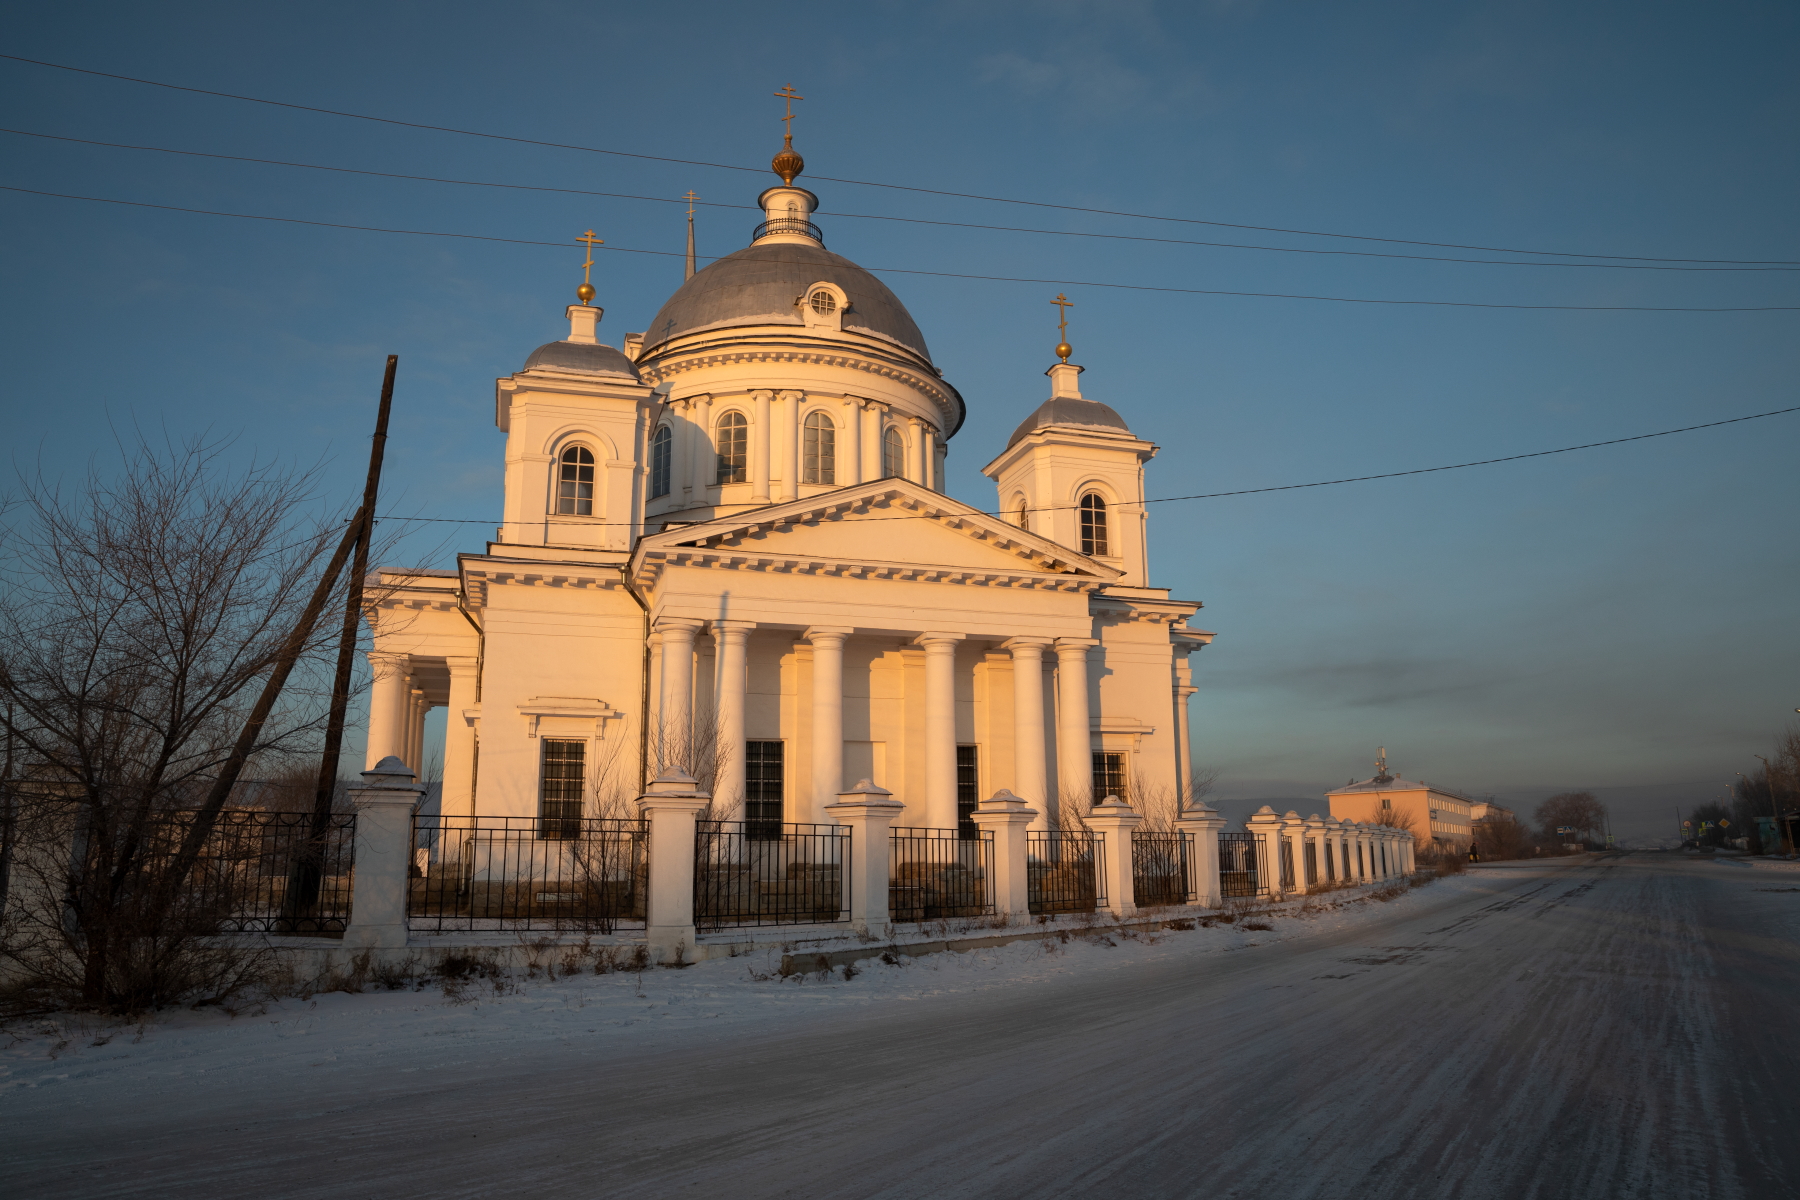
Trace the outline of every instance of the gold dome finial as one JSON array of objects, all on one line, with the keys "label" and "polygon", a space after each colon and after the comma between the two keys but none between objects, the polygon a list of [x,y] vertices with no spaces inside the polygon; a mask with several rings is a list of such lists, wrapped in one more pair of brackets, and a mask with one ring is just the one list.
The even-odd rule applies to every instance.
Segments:
[{"label": "gold dome finial", "polygon": [[1073,306],[1073,302],[1067,301],[1065,294],[1060,293],[1051,303],[1059,307],[1059,344],[1055,347],[1054,352],[1062,362],[1067,362],[1069,357],[1072,353],[1072,348],[1066,340],[1066,308]]},{"label": "gold dome finial", "polygon": [[795,118],[791,108],[793,100],[804,100],[789,83],[782,90],[772,94],[779,98],[784,98],[786,111],[782,119],[784,123],[784,147],[772,159],[772,171],[782,178],[784,184],[791,186],[794,180],[804,169],[804,160],[792,147],[791,121]]},{"label": "gold dome finial", "polygon": [[596,244],[604,244],[602,239],[597,238],[591,229],[576,239],[587,244],[587,257],[583,265],[584,271],[583,283],[577,289],[578,300],[584,305],[590,304],[596,293],[590,281],[590,271],[593,264],[592,249]]}]

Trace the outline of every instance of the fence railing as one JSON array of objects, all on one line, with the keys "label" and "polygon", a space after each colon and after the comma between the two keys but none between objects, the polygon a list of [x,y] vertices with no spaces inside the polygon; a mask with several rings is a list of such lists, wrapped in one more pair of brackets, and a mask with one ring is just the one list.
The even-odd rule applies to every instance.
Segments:
[{"label": "fence railing", "polygon": [[1278,838],[1280,844],[1279,855],[1280,882],[1283,891],[1293,891],[1295,887],[1295,870],[1292,839]]},{"label": "fence railing", "polygon": [[1096,911],[1106,903],[1106,881],[1101,852],[1103,835],[1087,831],[1058,831],[1027,832],[1027,874],[1029,911],[1035,914],[1080,913]]},{"label": "fence railing", "polygon": [[747,822],[700,822],[695,836],[694,917],[697,929],[712,930],[728,927],[834,923],[849,920],[847,883],[851,829],[846,826],[755,821]]},{"label": "fence railing", "polygon": [[[355,814],[332,813],[315,829],[313,813],[227,809],[218,813],[193,865],[177,890],[168,921],[194,933],[235,933],[254,932],[317,935],[343,934],[351,913]],[[179,810],[160,814],[149,832],[150,850],[144,887],[154,889],[159,870],[176,856],[198,814]]]},{"label": "fence railing", "polygon": [[979,830],[974,837],[958,829],[895,827],[890,836],[889,913],[890,921],[917,921],[993,915],[996,911],[992,887],[995,847],[993,830]]},{"label": "fence railing", "polygon": [[410,928],[429,932],[552,929],[610,933],[621,925],[642,925],[647,884],[647,827],[637,820],[569,817],[414,816],[407,912]]},{"label": "fence railing", "polygon": [[1221,893],[1225,897],[1254,897],[1267,889],[1267,850],[1264,835],[1253,832],[1220,832],[1219,837],[1219,865]]},{"label": "fence railing", "polygon": [[1316,885],[1320,882],[1317,848],[1314,842],[1310,839],[1304,839],[1304,848],[1305,881],[1308,887]]},{"label": "fence railing", "polygon": [[1196,899],[1190,884],[1189,862],[1190,836],[1183,832],[1161,832],[1134,830],[1132,834],[1132,857],[1134,900],[1138,907],[1181,905]]}]

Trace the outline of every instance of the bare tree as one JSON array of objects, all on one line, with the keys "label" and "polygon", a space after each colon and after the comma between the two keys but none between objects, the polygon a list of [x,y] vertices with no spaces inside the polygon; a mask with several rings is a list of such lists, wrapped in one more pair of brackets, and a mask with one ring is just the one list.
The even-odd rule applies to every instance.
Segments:
[{"label": "bare tree", "polygon": [[1500,811],[1474,822],[1474,841],[1482,857],[1497,860],[1517,859],[1526,855],[1533,845],[1532,831],[1509,812]]},{"label": "bare tree", "polygon": [[1557,832],[1559,828],[1567,827],[1589,839],[1597,839],[1605,825],[1606,811],[1604,806],[1593,793],[1585,791],[1561,793],[1551,796],[1537,807],[1534,816],[1544,839],[1559,843],[1567,839]]},{"label": "bare tree", "polygon": [[168,899],[205,831],[182,817],[215,791],[221,768],[246,749],[264,775],[318,745],[330,672],[320,672],[336,633],[334,620],[320,620],[298,651],[290,684],[261,728],[245,722],[266,678],[297,649],[288,643],[341,527],[304,518],[315,477],[261,461],[232,468],[226,443],[198,441],[160,448],[142,440],[122,447],[116,475],[93,473],[71,495],[39,476],[21,481],[18,516],[0,535],[0,715],[14,758],[7,789],[16,828],[15,870],[29,878],[13,889],[0,930],[0,955],[49,987],[65,989],[88,1006],[127,1009],[167,1002],[195,988],[233,987],[237,968],[196,943],[217,916]]}]

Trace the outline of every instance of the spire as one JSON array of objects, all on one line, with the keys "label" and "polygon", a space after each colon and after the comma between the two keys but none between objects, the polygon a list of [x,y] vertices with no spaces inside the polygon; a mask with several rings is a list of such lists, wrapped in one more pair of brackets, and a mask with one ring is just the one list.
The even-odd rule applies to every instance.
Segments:
[{"label": "spire", "polygon": [[782,90],[772,94],[786,102],[786,111],[783,119],[785,132],[783,149],[772,159],[772,170],[781,177],[785,185],[792,186],[794,178],[801,174],[804,168],[804,159],[793,149],[791,122],[794,118],[792,102],[797,99],[805,99],[793,90],[792,84],[786,84]]},{"label": "spire", "polygon": [[688,201],[687,218],[687,232],[684,282],[693,278],[696,273],[696,257],[694,227],[694,205],[697,195],[690,188],[685,197]]}]

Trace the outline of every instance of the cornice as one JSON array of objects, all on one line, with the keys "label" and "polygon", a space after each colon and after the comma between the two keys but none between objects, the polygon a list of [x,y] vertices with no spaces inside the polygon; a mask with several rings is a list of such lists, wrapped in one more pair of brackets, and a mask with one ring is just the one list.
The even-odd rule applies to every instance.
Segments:
[{"label": "cornice", "polygon": [[522,564],[518,566],[494,567],[465,566],[463,573],[464,586],[470,608],[486,608],[488,589],[492,586],[508,586],[547,587],[598,590],[622,589],[623,585],[616,568],[599,568],[592,571],[579,569],[558,569],[552,563],[541,566]]},{"label": "cornice", "polygon": [[655,589],[668,567],[763,571],[769,573],[1013,588],[1074,593],[1089,592],[1105,584],[1103,580],[1070,574],[927,565],[804,555],[678,548],[665,550],[648,550],[642,555],[634,579],[641,588]]},{"label": "cornice", "polygon": [[801,363],[855,370],[894,380],[917,391],[935,404],[946,419],[945,428],[951,432],[960,398],[940,380],[916,369],[864,353],[848,353],[793,346],[740,346],[736,349],[677,351],[652,363],[639,364],[640,375],[647,384],[654,385],[691,370],[744,363]]}]

